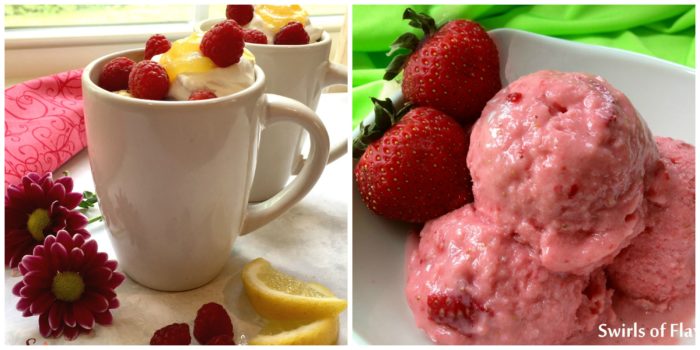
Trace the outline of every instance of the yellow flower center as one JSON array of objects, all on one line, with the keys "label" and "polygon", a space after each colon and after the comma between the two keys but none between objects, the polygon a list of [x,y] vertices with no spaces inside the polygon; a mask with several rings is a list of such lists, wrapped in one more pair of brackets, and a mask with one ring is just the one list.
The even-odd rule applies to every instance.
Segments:
[{"label": "yellow flower center", "polygon": [[51,289],[55,297],[59,300],[69,302],[73,302],[79,299],[84,292],[85,286],[83,279],[78,273],[70,271],[65,272],[59,272],[54,276]]},{"label": "yellow flower center", "polygon": [[31,235],[35,240],[39,242],[43,242],[45,237],[44,230],[51,222],[48,211],[40,208],[35,210],[30,215],[27,224],[27,228]]}]

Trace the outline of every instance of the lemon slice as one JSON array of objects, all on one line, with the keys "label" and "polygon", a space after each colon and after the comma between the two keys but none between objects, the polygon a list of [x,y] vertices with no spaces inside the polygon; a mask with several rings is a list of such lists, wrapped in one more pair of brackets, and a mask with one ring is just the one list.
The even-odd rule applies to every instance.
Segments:
[{"label": "lemon slice", "polygon": [[296,321],[269,321],[257,335],[249,341],[249,345],[333,345],[337,343],[339,331],[339,324],[337,316],[310,322]]},{"label": "lemon slice", "polygon": [[347,301],[336,297],[324,286],[314,283],[307,283],[299,280],[275,270],[268,261],[258,258],[245,265],[242,275],[243,284],[247,295],[255,310],[262,316],[268,319],[279,320],[319,320],[329,318],[334,318],[347,307]]}]

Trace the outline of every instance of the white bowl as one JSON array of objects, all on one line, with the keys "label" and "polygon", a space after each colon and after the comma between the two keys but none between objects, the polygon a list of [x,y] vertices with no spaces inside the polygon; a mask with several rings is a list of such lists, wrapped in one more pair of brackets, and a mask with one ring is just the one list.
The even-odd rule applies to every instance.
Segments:
[{"label": "white bowl", "polygon": [[[621,50],[582,44],[509,29],[498,29],[489,32],[499,49],[501,68],[501,78],[504,86],[522,76],[542,69],[585,72],[600,75],[627,95],[648,124],[655,136],[669,136],[694,144],[695,88],[694,83],[695,77],[693,69],[648,56]],[[404,258],[406,240],[411,229],[409,225],[386,220],[371,213],[365,206],[353,180],[353,341],[358,344],[433,344],[416,325],[405,299],[404,288],[405,283]],[[371,121],[374,117],[372,113],[365,119]],[[394,100],[401,100],[400,92]]]}]

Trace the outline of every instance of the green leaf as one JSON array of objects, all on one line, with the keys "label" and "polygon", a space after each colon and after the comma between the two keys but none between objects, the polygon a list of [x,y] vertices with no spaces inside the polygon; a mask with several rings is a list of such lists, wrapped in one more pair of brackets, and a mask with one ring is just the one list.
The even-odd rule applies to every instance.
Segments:
[{"label": "green leaf", "polygon": [[94,206],[98,201],[96,194],[95,194],[90,191],[84,191],[83,194],[83,200],[79,203],[79,207],[80,207],[87,210],[88,209],[94,207]]},{"label": "green leaf", "polygon": [[[409,32],[401,35],[391,44],[387,56],[391,56],[396,54],[388,66],[383,77],[384,80],[392,80],[400,73],[409,57],[420,45],[420,39],[414,34]],[[410,26],[421,29],[425,33],[424,40],[433,35],[437,30],[434,19],[428,15],[423,13],[416,13],[412,8],[406,8],[403,14],[403,19],[408,19]]]},{"label": "green leaf", "polygon": [[410,109],[412,105],[406,104],[397,112],[392,101],[388,98],[381,100],[371,97],[372,102],[375,106],[374,111],[375,116],[374,121],[368,124],[361,123],[359,127],[360,131],[359,135],[353,140],[353,158],[360,158],[369,145],[383,136],[385,132],[398,122]]},{"label": "green leaf", "polygon": [[384,80],[391,80],[397,76],[402,70],[406,62],[410,56],[410,54],[401,54],[394,57],[388,66],[385,73],[383,77]]},{"label": "green leaf", "polygon": [[410,26],[421,29],[425,34],[426,38],[433,35],[437,30],[437,28],[434,19],[428,15],[424,13],[416,13],[412,8],[407,8],[403,15],[403,19],[408,19]]},{"label": "green leaf", "polygon": [[403,34],[394,41],[390,46],[390,51],[385,55],[389,56],[393,55],[395,52],[401,49],[405,49],[412,53],[418,45],[420,41],[418,37],[414,34],[409,32]]},{"label": "green leaf", "polygon": [[89,218],[88,224],[93,223],[99,221],[100,221],[100,222],[104,220],[103,216],[101,214],[100,216],[94,217],[90,219]]}]

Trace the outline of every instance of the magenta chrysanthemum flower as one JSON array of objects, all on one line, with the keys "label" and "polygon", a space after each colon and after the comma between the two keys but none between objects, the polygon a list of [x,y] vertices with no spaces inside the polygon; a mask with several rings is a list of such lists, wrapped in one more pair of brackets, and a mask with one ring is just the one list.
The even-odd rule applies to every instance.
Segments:
[{"label": "magenta chrysanthemum flower", "polygon": [[89,221],[84,215],[74,209],[78,206],[82,199],[82,194],[77,192],[71,192],[73,188],[73,180],[68,176],[53,181],[50,172],[42,176],[36,173],[29,173],[22,178],[22,183],[16,186],[11,184],[7,189],[5,200],[5,265],[13,268],[18,265],[23,256],[31,254],[34,247],[42,243],[47,235],[54,235],[60,230],[65,230],[72,234],[82,235],[86,238],[90,236],[85,227]]},{"label": "magenta chrysanthemum flower", "polygon": [[41,335],[45,337],[57,337],[63,334],[67,338],[72,340],[82,333],[88,333],[96,324],[107,325],[112,323],[112,315],[110,310],[118,307],[119,303],[114,289],[122,283],[125,278],[123,274],[116,272],[117,262],[108,258],[107,253],[97,252],[97,243],[93,240],[86,241],[82,235],[72,235],[62,229],[54,236],[47,236],[43,244],[35,247],[32,255],[25,256],[19,264],[19,270],[23,276],[23,280],[17,283],[11,292],[20,298],[16,308],[26,317],[39,315],[39,327]]}]

